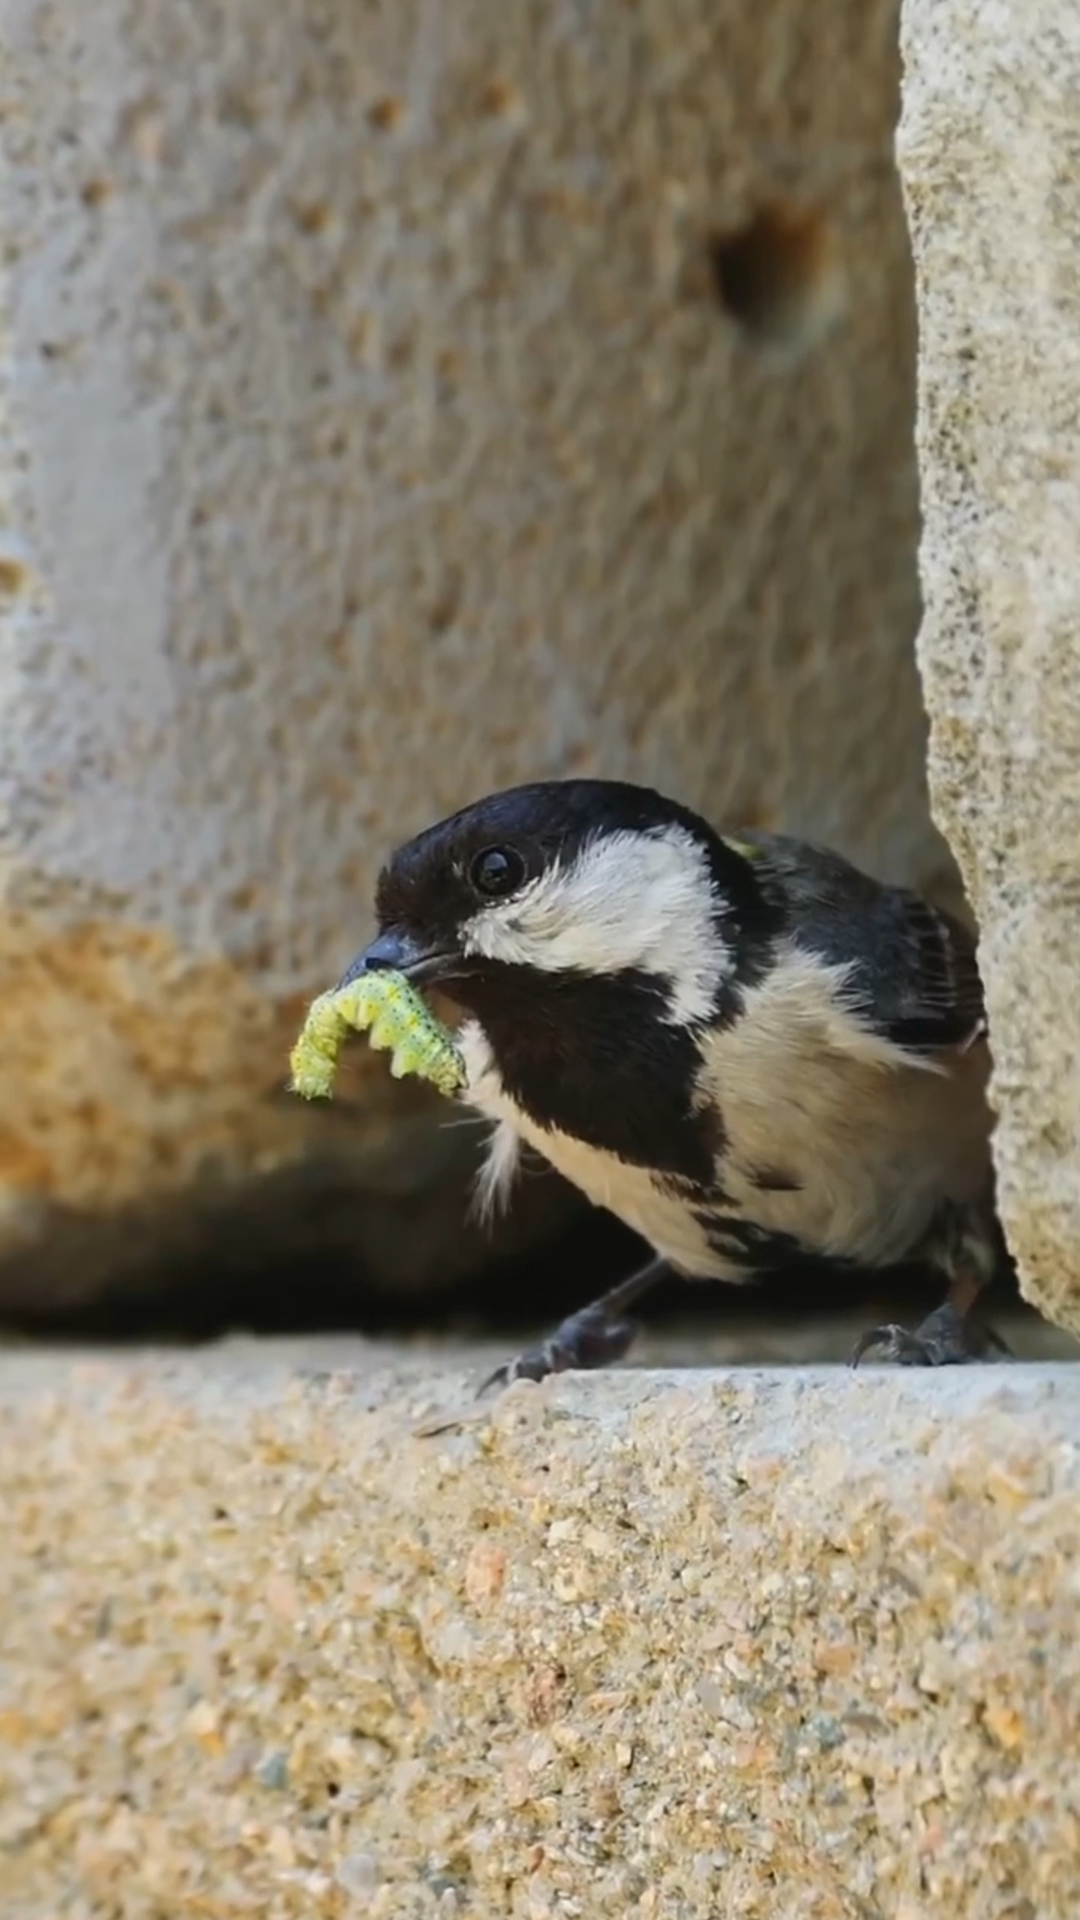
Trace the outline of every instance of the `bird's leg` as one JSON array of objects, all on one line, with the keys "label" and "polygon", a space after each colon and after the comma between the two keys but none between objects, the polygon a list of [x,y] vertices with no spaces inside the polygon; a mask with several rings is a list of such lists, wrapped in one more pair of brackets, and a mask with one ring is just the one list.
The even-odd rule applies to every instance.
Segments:
[{"label": "bird's leg", "polygon": [[912,1332],[894,1323],[869,1329],[857,1341],[850,1360],[855,1367],[869,1351],[880,1348],[883,1359],[910,1366],[936,1366],[964,1364],[985,1359],[992,1348],[1008,1355],[1009,1348],[996,1332],[977,1319],[973,1311],[979,1296],[1007,1253],[995,1216],[982,1208],[948,1210],[926,1251],[931,1263],[950,1277],[946,1300]]},{"label": "bird's leg", "polygon": [[538,1382],[558,1371],[598,1369],[625,1356],[637,1333],[636,1323],[623,1317],[626,1309],[655,1285],[669,1272],[667,1261],[657,1258],[589,1305],[565,1318],[541,1344],[527,1349],[489,1375],[478,1390],[478,1398],[495,1385],[507,1385],[520,1378]]}]

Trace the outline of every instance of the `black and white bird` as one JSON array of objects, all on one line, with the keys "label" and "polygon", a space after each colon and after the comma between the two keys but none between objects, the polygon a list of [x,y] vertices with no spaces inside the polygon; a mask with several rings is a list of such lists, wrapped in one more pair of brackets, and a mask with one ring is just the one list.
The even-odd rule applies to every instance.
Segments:
[{"label": "black and white bird", "polygon": [[497,1381],[604,1363],[624,1354],[634,1334],[625,1310],[669,1268],[691,1278],[734,1282],[806,1260],[877,1272],[918,1262],[941,1272],[947,1300],[915,1333],[895,1326],[868,1331],[854,1356],[876,1345],[902,1363],[939,1365],[981,1356],[990,1340],[969,1310],[1004,1252],[992,1205],[987,1028],[973,942],[965,930],[910,891],[877,883],[828,850],[765,833],[719,834],[688,809],[650,790],[602,780],[532,783],[485,798],[425,831],[390,857],[376,887],[377,937],[346,972],[397,968],[418,985],[436,985],[466,1016],[458,1036],[469,1076],[463,1098],[495,1123],[479,1190],[487,1208],[505,1198],[527,1147],[641,1235],[657,1258],[493,1376]]}]

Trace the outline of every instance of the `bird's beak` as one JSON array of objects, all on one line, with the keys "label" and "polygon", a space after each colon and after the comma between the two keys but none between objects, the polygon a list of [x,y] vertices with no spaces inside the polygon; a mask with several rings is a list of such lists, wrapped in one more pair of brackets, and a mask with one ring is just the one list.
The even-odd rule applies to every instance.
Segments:
[{"label": "bird's beak", "polygon": [[461,969],[461,957],[455,952],[436,950],[417,941],[405,930],[392,927],[381,932],[350,964],[338,984],[342,988],[367,973],[390,970],[399,972],[417,985],[436,982],[441,979],[450,977]]}]

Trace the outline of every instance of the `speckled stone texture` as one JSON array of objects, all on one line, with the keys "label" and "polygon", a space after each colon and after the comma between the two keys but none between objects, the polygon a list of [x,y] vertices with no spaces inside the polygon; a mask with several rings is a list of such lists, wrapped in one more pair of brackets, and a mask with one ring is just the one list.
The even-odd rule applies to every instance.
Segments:
[{"label": "speckled stone texture", "polygon": [[462,1355],[440,1368],[387,1351],[341,1371],[238,1364],[234,1354],[131,1364],[9,1358],[0,1369],[0,1614],[0,1902],[9,1920],[162,1920],[162,1916],[521,1920],[612,1915],[668,1920],[1073,1920],[1080,1907],[1078,1574],[1080,1562],[1080,1372],[1067,1366],[988,1368],[933,1376],[835,1371],[634,1373],[517,1388],[477,1415]]},{"label": "speckled stone texture", "polygon": [[1071,0],[988,6],[977,0],[904,0],[905,88],[899,151],[916,254],[920,316],[919,443],[924,519],[922,572],[927,610],[918,651],[932,724],[931,775],[936,814],[960,862],[978,918],[995,1059],[996,1150],[1002,1211],[1027,1297],[1062,1324],[1080,1331],[1080,999],[1078,995],[1080,798],[1080,128],[1080,13]]},{"label": "speckled stone texture", "polygon": [[[923,723],[911,641],[917,621],[913,302],[908,245],[890,142],[898,104],[895,0],[769,0],[763,15],[734,0],[519,0],[230,0],[94,0],[93,6],[2,0],[5,320],[0,379],[6,435],[0,473],[0,835],[5,912],[0,927],[0,1248],[42,1240],[58,1207],[88,1218],[265,1175],[327,1148],[321,1124],[274,1102],[303,998],[330,983],[369,931],[372,875],[388,846],[470,796],[518,778],[592,770],[653,780],[720,816],[805,829],[894,874],[932,881],[944,857],[924,800]],[[379,1141],[402,1112],[380,1066],[357,1094]],[[460,1212],[460,1184],[439,1228],[446,1259]]]}]

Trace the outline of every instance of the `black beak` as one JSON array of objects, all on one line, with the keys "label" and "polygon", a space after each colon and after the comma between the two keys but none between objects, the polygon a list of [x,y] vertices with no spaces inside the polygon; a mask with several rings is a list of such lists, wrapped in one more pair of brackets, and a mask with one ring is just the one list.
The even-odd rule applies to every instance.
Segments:
[{"label": "black beak", "polygon": [[438,951],[424,946],[401,928],[389,928],[380,933],[351,963],[338,983],[339,988],[349,984],[366,973],[389,970],[397,971],[418,985],[450,977],[461,970],[460,956],[452,952]]}]

